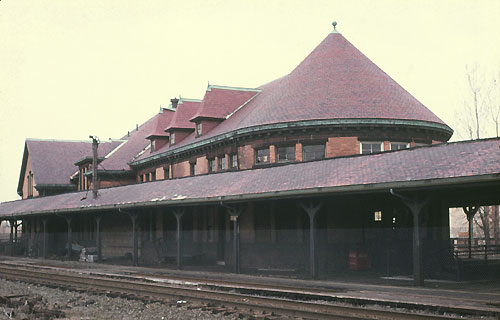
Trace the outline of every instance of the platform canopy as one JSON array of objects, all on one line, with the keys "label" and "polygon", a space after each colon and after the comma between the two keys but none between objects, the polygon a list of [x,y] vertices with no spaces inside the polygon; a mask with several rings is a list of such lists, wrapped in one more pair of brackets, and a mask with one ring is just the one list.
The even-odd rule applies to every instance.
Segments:
[{"label": "platform canopy", "polygon": [[167,206],[200,205],[225,201],[230,202],[253,201],[268,199],[293,198],[379,192],[388,193],[391,188],[402,192],[446,190],[453,200],[453,205],[459,206],[474,202],[481,204],[493,204],[500,199],[500,138],[492,139],[448,143],[369,155],[358,155],[263,168],[189,177],[138,184],[99,190],[98,198],[93,199],[91,192],[79,192],[0,203],[0,218],[18,217],[36,214],[87,212],[118,208],[134,208]]}]

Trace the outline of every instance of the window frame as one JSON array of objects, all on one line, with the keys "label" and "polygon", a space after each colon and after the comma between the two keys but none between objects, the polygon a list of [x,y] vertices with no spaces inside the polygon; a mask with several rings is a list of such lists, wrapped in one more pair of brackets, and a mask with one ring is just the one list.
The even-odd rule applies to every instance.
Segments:
[{"label": "window frame", "polygon": [[170,144],[173,145],[175,144],[175,132],[171,132],[170,135]]},{"label": "window frame", "polygon": [[227,170],[226,157],[225,153],[224,155],[217,156],[218,171],[222,171]]},{"label": "window frame", "polygon": [[196,166],[197,168],[196,162],[190,162],[190,176],[194,176],[197,174],[197,170]]},{"label": "window frame", "polygon": [[[296,145],[283,145],[281,146],[275,146],[275,161],[278,162],[289,162],[296,161]],[[293,148],[293,159],[288,159],[288,150],[285,151],[285,155],[286,159],[280,159],[279,152],[280,148],[281,150],[286,149],[290,149],[288,148]]]},{"label": "window frame", "polygon": [[[406,142],[400,142],[394,141],[396,142],[389,142],[389,150],[393,151],[398,150],[402,150],[411,148],[410,147],[410,143]],[[393,144],[402,145],[406,145],[406,147],[404,148],[393,149]]]},{"label": "window frame", "polygon": [[229,163],[230,169],[238,169],[238,155],[237,153],[233,153],[229,155]]},{"label": "window frame", "polygon": [[201,136],[202,134],[202,122],[196,122],[196,136]]},{"label": "window frame", "polygon": [[[326,141],[325,143],[319,144],[320,143],[303,144],[302,147],[302,161],[308,161],[321,160],[326,159]],[[323,149],[323,154],[322,158],[316,158],[316,157],[313,159],[305,159],[305,149],[308,147],[315,147],[317,146],[321,146]]]},{"label": "window frame", "polygon": [[[270,151],[270,147],[268,145],[267,147],[255,148],[255,164],[257,165],[261,165],[270,163],[270,155],[271,155]],[[259,151],[267,151],[267,161],[258,161],[259,157]]]},{"label": "window frame", "polygon": [[207,159],[208,161],[208,173],[212,173],[216,172],[216,165],[215,158],[209,158]]},{"label": "window frame", "polygon": [[[382,141],[360,141],[360,154],[373,154],[377,153],[384,152],[384,142]],[[380,151],[377,152],[363,153],[363,144],[365,144],[376,145],[376,144],[380,145]],[[373,149],[372,146],[371,149]]]}]

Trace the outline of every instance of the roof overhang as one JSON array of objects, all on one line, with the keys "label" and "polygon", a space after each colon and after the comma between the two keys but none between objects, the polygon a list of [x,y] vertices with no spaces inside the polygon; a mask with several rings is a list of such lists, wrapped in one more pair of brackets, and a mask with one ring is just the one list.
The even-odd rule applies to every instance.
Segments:
[{"label": "roof overhang", "polygon": [[321,187],[260,193],[242,194],[227,196],[192,198],[186,198],[178,197],[170,199],[160,200],[154,200],[142,202],[119,203],[108,205],[90,205],[68,208],[48,210],[30,211],[12,214],[3,214],[0,218],[18,217],[36,215],[92,212],[105,210],[150,208],[183,206],[188,205],[192,206],[216,204],[223,202],[235,203],[248,201],[271,200],[276,200],[290,198],[297,198],[327,196],[337,196],[361,194],[386,193],[389,194],[391,189],[401,192],[426,191],[430,192],[433,191],[447,189],[459,189],[475,187],[490,188],[500,191],[500,173],[476,176],[418,180],[416,181],[397,181],[386,183],[366,184],[326,187]]},{"label": "roof overhang", "polygon": [[365,119],[328,119],[308,120],[292,122],[268,124],[238,129],[202,140],[165,151],[137,161],[130,163],[131,167],[139,167],[153,161],[157,161],[163,158],[178,154],[232,139],[239,138],[247,135],[260,133],[277,130],[294,129],[321,128],[321,127],[330,128],[339,127],[337,128],[352,127],[372,127],[379,126],[400,127],[424,129],[434,131],[444,135],[448,141],[454,131],[448,126],[444,124],[419,120],[391,119],[373,119],[367,118]]}]

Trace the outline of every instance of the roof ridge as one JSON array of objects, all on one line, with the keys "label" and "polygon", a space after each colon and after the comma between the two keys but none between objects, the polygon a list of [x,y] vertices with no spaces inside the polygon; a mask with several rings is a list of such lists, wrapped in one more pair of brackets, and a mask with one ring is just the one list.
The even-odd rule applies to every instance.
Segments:
[{"label": "roof ridge", "polygon": [[201,104],[202,100],[201,99],[197,99],[185,98],[179,98],[178,104],[182,104],[184,102],[200,102]]},{"label": "roof ridge", "polygon": [[216,89],[227,90],[242,91],[261,92],[262,90],[263,89],[253,88],[237,87],[229,86],[225,86],[209,84],[207,88],[207,91],[211,91],[212,88]]},{"label": "roof ridge", "polygon": [[30,141],[45,142],[64,142],[81,143],[81,142],[88,143],[92,143],[92,141],[88,140],[80,140],[62,139],[51,139],[33,138],[26,138],[26,141]]}]

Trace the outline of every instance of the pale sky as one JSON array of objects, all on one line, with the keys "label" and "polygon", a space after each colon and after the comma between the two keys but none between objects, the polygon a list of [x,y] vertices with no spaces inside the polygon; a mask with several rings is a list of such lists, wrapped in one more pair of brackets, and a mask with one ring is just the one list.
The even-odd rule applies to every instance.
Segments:
[{"label": "pale sky", "polygon": [[154,115],[174,97],[203,98],[207,83],[233,86],[256,87],[289,73],[332,31],[331,21],[338,21],[337,29],[356,47],[425,105],[452,127],[454,123],[454,109],[462,103],[465,87],[465,66],[477,64],[485,71],[500,70],[500,0],[409,1],[395,0],[363,1],[334,1],[254,0],[248,1],[182,0],[178,1],[158,0],[141,1],[111,0],[0,0],[0,201],[18,199],[16,192],[25,138],[88,140],[88,135],[97,135],[100,139],[119,138]]}]

